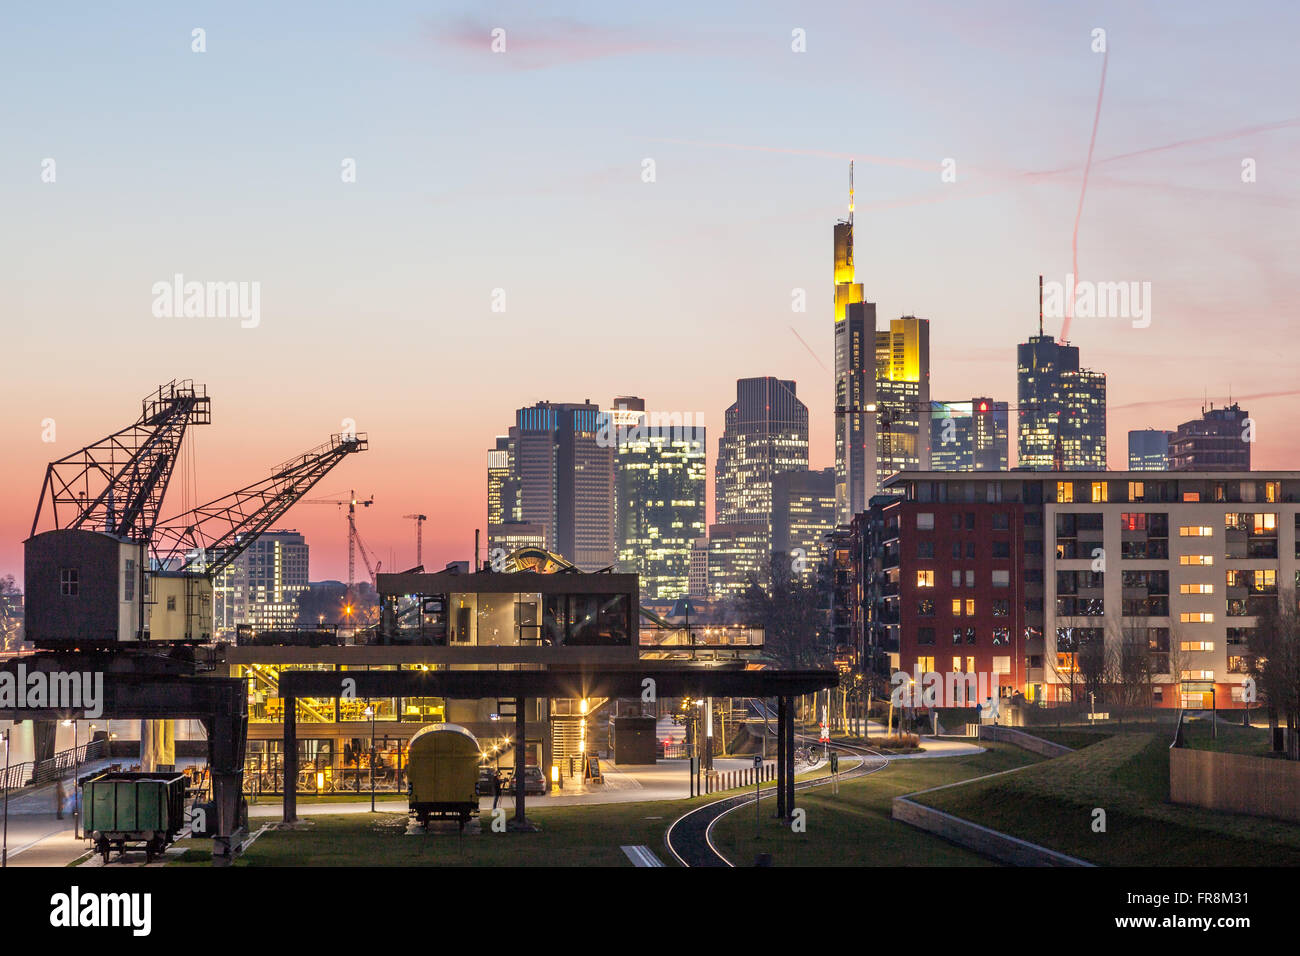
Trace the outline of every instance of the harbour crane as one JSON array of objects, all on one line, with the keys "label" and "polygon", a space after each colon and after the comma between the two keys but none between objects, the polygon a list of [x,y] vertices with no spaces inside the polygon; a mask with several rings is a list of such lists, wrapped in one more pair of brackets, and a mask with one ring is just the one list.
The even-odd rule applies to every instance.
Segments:
[{"label": "harbour crane", "polygon": [[427,516],[423,514],[407,514],[402,518],[415,520],[417,525],[417,566],[423,567],[422,552],[422,525],[427,520]]}]

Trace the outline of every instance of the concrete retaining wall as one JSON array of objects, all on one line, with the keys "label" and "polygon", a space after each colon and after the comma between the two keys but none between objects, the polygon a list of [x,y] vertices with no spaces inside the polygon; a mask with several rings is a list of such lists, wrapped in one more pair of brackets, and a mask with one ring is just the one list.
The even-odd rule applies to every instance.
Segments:
[{"label": "concrete retaining wall", "polygon": [[892,818],[926,831],[1001,862],[1016,866],[1059,866],[1090,867],[1095,865],[1087,862],[973,823],[915,802],[905,797],[895,797],[892,802]]},{"label": "concrete retaining wall", "polygon": [[1016,730],[997,725],[980,725],[978,732],[979,739],[1011,744],[1048,758],[1056,757],[1073,752],[1071,748]]},{"label": "concrete retaining wall", "polygon": [[1172,748],[1170,752],[1170,798],[1172,802],[1212,809],[1270,817],[1300,823],[1300,762],[1181,748]]}]

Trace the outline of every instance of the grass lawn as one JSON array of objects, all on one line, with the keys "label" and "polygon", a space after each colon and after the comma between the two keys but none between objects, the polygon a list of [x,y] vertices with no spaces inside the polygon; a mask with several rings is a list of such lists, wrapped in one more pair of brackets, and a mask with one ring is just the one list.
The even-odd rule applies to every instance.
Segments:
[{"label": "grass lawn", "polygon": [[988,752],[967,757],[929,758],[892,761],[887,768],[859,779],[842,783],[838,796],[831,796],[829,785],[796,794],[796,806],[807,810],[806,833],[796,833],[769,816],[775,803],[767,804],[762,819],[761,839],[755,840],[755,814],[752,806],[733,811],[718,822],[713,831],[714,845],[737,865],[750,865],[761,851],[772,855],[774,865],[822,866],[890,865],[895,866],[985,866],[993,864],[981,856],[891,819],[891,798],[913,791],[1021,766],[1039,760],[1035,755],[1007,745],[987,744]]},{"label": "grass lawn", "polygon": [[[454,832],[405,836],[407,814],[382,812],[314,815],[304,818],[300,829],[266,831],[234,864],[244,866],[631,866],[619,846],[645,844],[668,866],[676,864],[662,843],[668,824],[690,808],[718,798],[711,796],[693,799],[530,809],[528,818],[542,829],[532,834],[492,833],[490,815],[483,815],[481,832],[460,837]],[[182,841],[175,845],[188,849],[185,856],[172,865],[211,865],[210,840]],[[507,807],[507,820],[514,811]]]},{"label": "grass lawn", "polygon": [[1092,730],[1076,728],[1032,727],[1010,728],[1022,731],[1027,734],[1073,749],[1078,750],[1109,738],[1114,735],[1114,731],[1104,730]]},{"label": "grass lawn", "polygon": [[[1121,733],[1083,749],[1006,776],[918,796],[916,800],[955,815],[1092,862],[1105,865],[1184,866],[1209,865],[1300,865],[1300,826],[1241,815],[1170,805],[1168,798],[1168,740],[1165,734]],[[1092,830],[1094,807],[1106,811],[1106,832],[1098,833]]]},{"label": "grass lawn", "polygon": [[1272,751],[1268,728],[1245,726],[1238,722],[1230,723],[1220,718],[1217,724],[1217,740],[1213,735],[1213,729],[1209,720],[1203,719],[1185,721],[1183,729],[1185,746],[1193,749],[1242,754],[1254,756],[1268,756]]}]

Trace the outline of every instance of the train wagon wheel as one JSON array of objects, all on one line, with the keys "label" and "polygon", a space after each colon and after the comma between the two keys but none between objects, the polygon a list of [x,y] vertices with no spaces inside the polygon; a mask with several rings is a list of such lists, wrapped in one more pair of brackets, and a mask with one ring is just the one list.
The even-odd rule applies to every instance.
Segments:
[{"label": "train wagon wheel", "polygon": [[106,839],[99,844],[98,848],[102,858],[102,863],[107,866],[111,850],[110,845]]},{"label": "train wagon wheel", "polygon": [[153,862],[155,854],[153,845],[151,843],[145,845],[146,866]]}]

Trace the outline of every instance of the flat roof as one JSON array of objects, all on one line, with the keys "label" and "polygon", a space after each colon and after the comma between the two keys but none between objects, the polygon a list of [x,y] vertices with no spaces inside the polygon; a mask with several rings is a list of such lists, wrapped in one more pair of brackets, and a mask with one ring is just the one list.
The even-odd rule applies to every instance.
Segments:
[{"label": "flat roof", "polygon": [[882,487],[888,487],[910,480],[945,481],[990,480],[1037,481],[1087,480],[1224,480],[1300,480],[1300,471],[1221,471],[1217,472],[1181,470],[1175,471],[1128,470],[1118,471],[979,471],[963,472],[941,471],[910,471],[894,472],[882,481]]},{"label": "flat roof", "polygon": [[582,593],[593,594],[629,593],[635,596],[639,593],[639,580],[636,574],[573,572],[542,573],[533,571],[468,573],[443,571],[432,573],[381,573],[377,575],[377,589],[380,595],[536,592],[546,594]]}]

